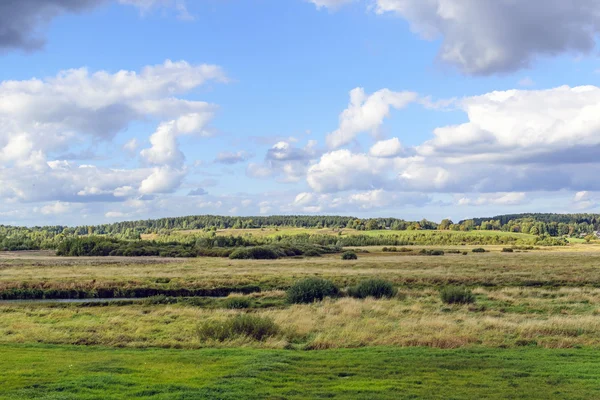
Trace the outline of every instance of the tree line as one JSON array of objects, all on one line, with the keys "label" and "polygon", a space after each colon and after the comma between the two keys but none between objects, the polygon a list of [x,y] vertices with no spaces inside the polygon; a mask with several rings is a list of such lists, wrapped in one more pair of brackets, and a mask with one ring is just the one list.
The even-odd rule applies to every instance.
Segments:
[{"label": "tree line", "polygon": [[[484,218],[477,218],[465,220],[455,223],[447,218],[438,223],[424,219],[417,221],[410,221],[394,218],[375,218],[363,219],[345,216],[310,216],[294,215],[242,217],[203,215],[148,220],[128,221],[92,226],[87,225],[71,227],[58,225],[54,226],[18,227],[0,225],[0,250],[7,251],[49,249],[57,249],[61,243],[70,238],[86,236],[103,236],[126,241],[139,241],[142,234],[156,234],[163,241],[174,240],[168,236],[183,230],[198,230],[207,234],[219,229],[248,229],[297,227],[304,228],[328,228],[334,230],[355,229],[361,231],[390,230],[395,231],[458,231],[463,232],[478,231],[498,231],[522,233],[546,237],[578,237],[589,236],[600,230],[600,214],[513,214]],[[192,240],[215,241],[235,241],[229,244],[217,243],[218,247],[236,247],[248,245],[241,236],[217,237],[206,235],[194,235]],[[428,245],[431,238],[415,240],[409,237],[398,239],[392,244],[389,239],[378,240],[377,245],[403,245],[405,241]],[[351,239],[355,242],[372,243],[373,238]],[[184,239],[184,235],[180,235],[176,238],[179,243],[192,238]],[[212,243],[203,243],[203,248],[214,247]],[[506,244],[503,239],[494,239],[500,244]],[[476,240],[491,240],[481,237]]]}]

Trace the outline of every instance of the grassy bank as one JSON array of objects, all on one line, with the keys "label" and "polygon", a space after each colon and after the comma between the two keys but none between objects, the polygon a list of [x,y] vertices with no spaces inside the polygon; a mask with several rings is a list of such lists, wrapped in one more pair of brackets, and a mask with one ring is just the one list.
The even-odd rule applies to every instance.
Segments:
[{"label": "grassy bank", "polygon": [[495,349],[443,350],[420,348],[372,348],[313,352],[236,349],[232,350],[120,350],[92,347],[42,346],[4,346],[0,347],[0,399],[38,398],[83,399],[131,399],[135,398],[170,399],[197,398],[240,399],[288,398],[293,399],[333,398],[340,399],[399,399],[422,398],[456,399],[475,398],[498,399],[542,399],[557,398],[588,399],[600,397],[600,380],[598,373],[600,351],[587,349],[555,351],[533,348],[515,350]]}]

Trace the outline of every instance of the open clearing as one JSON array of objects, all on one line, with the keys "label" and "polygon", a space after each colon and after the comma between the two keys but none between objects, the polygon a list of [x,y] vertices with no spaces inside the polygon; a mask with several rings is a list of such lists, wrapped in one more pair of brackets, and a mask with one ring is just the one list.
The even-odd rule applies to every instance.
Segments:
[{"label": "open clearing", "polygon": [[[434,246],[429,248],[459,249],[468,253],[430,256],[383,252],[380,247],[371,247],[355,261],[342,261],[338,255],[272,260],[231,260],[224,258],[175,259],[108,257],[59,258],[46,253],[3,254],[0,258],[0,292],[36,288],[40,290],[76,289],[91,293],[102,288],[167,289],[217,288],[255,285],[261,292],[220,298],[152,298],[129,302],[63,303],[0,302],[0,398],[224,398],[554,398],[598,398],[600,357],[600,246],[581,244],[504,253],[501,246],[486,246],[487,253],[472,253],[473,246]],[[285,300],[285,290],[297,280],[314,275],[332,280],[343,289],[369,278],[382,278],[393,282],[399,293],[392,299],[342,297],[309,304],[289,305]],[[263,341],[240,335],[223,340],[207,339],[198,334],[200,325],[207,321],[225,321],[242,313],[271,319],[280,329]],[[471,287],[475,296],[474,304],[452,305],[442,303],[438,291],[449,284]],[[248,298],[249,308],[235,311],[226,307],[230,298]]]}]

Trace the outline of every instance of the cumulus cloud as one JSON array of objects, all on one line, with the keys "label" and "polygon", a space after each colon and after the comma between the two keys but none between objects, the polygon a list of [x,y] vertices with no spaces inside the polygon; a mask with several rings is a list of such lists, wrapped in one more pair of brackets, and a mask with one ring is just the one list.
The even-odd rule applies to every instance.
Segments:
[{"label": "cumulus cloud", "polygon": [[510,193],[494,193],[482,195],[474,198],[470,197],[461,197],[456,203],[461,206],[465,206],[469,205],[473,206],[496,205],[500,205],[504,206],[509,205],[518,205],[523,203],[526,199],[526,194],[521,192],[514,192]]},{"label": "cumulus cloud", "polygon": [[343,6],[351,3],[355,1],[356,0],[306,0],[313,4],[318,8],[316,9],[327,8],[332,10],[336,10]]},{"label": "cumulus cloud", "polygon": [[576,193],[574,197],[574,201],[577,202],[588,200],[589,200],[590,195],[588,191],[580,191]]},{"label": "cumulus cloud", "polygon": [[473,205],[483,202],[493,202],[504,205],[515,196],[531,191],[600,190],[600,184],[595,177],[600,171],[597,155],[600,148],[600,88],[594,86],[570,87],[565,86],[546,90],[511,90],[464,98],[456,101],[456,109],[464,111],[468,121],[462,124],[439,127],[433,131],[433,138],[408,149],[402,149],[400,142],[393,139],[376,143],[368,153],[355,153],[348,150],[339,150],[326,153],[308,169],[307,182],[315,192],[324,193],[358,190],[387,190],[432,193],[518,193],[497,199],[492,197],[468,198],[463,203]]},{"label": "cumulus cloud", "polygon": [[438,56],[441,61],[457,67],[466,74],[479,75],[512,72],[529,66],[538,58],[545,56],[553,56],[564,53],[587,54],[593,50],[596,36],[600,31],[600,2],[596,0],[565,1],[561,0],[529,0],[525,1],[505,0],[375,0],[375,12],[380,13],[394,13],[408,20],[412,30],[425,39],[431,40],[442,39]]},{"label": "cumulus cloud", "polygon": [[145,194],[170,193],[174,192],[180,185],[182,180],[185,175],[185,171],[180,170],[167,166],[154,168],[152,173],[145,179],[141,182],[140,189],[140,193]]},{"label": "cumulus cloud", "polygon": [[132,5],[138,7],[141,13],[145,14],[156,8],[173,8],[177,13],[177,17],[182,20],[193,20],[194,16],[188,11],[187,6],[185,0],[117,0],[122,4]]},{"label": "cumulus cloud", "polygon": [[251,163],[246,170],[247,175],[251,177],[260,178],[271,177],[275,176],[280,177],[280,182],[297,182],[305,177],[311,161],[317,157],[320,151],[317,147],[317,141],[313,140],[309,140],[303,148],[294,146],[290,141],[279,141],[268,150],[265,157],[264,163],[260,164],[256,163]]},{"label": "cumulus cloud", "polygon": [[66,213],[70,211],[70,207],[69,203],[67,203],[58,201],[51,204],[43,206],[40,210],[41,213],[45,215],[51,215],[62,214]]},{"label": "cumulus cloud", "polygon": [[374,144],[370,149],[369,154],[374,157],[393,157],[398,156],[402,154],[403,150],[402,144],[398,138],[392,138],[392,139],[380,141]]},{"label": "cumulus cloud", "polygon": [[355,88],[350,93],[350,102],[346,110],[341,113],[339,117],[339,128],[326,136],[327,145],[331,148],[338,148],[353,141],[357,135],[364,132],[375,133],[383,123],[384,119],[389,116],[391,108],[400,109],[417,100],[417,94],[412,92],[395,92],[388,89],[382,89],[370,95],[366,94],[363,88]]},{"label": "cumulus cloud", "polygon": [[431,198],[427,195],[419,193],[411,193],[393,192],[380,189],[365,191],[357,191],[346,194],[319,193],[303,192],[298,194],[290,205],[292,211],[310,213],[337,212],[343,211],[345,212],[366,211],[376,209],[384,209],[393,205],[412,206],[422,206],[430,202]]},{"label": "cumulus cloud", "polygon": [[434,131],[434,138],[418,147],[418,153],[424,156],[442,156],[459,161],[468,161],[536,163],[561,162],[583,163],[595,160],[594,151],[582,151],[584,146],[590,149],[600,145],[600,89],[594,86],[562,87],[544,90],[510,90],[466,98],[461,102],[461,107],[469,117],[469,121],[463,124],[439,128]]},{"label": "cumulus cloud", "polygon": [[580,191],[575,194],[573,198],[572,205],[575,209],[580,210],[586,210],[597,206],[597,200],[593,198],[591,193],[587,191]]},{"label": "cumulus cloud", "polygon": [[319,161],[308,169],[307,181],[311,188],[318,192],[332,192],[353,189],[361,190],[374,188],[385,186],[387,181],[391,180],[387,174],[390,164],[388,161],[372,157],[365,154],[354,154],[348,150],[343,149],[324,154]]},{"label": "cumulus cloud", "polygon": [[[103,71],[91,73],[84,69],[63,70],[56,77],[18,81],[4,81],[0,83],[0,179],[2,186],[0,197],[18,201],[34,201],[55,200],[75,202],[100,201],[121,201],[139,190],[141,194],[161,193],[173,191],[186,173],[183,163],[184,157],[177,144],[177,137],[181,135],[207,136],[210,132],[209,125],[217,106],[202,102],[175,98],[208,81],[227,81],[219,66],[205,65],[191,65],[186,62],[173,62],[168,60],[162,64],[144,68],[141,72],[121,71],[114,73]],[[124,170],[77,164],[67,160],[81,157],[58,158],[72,147],[102,141],[109,142],[132,122],[149,119],[164,119],[150,139],[152,146],[141,153],[144,161],[152,167]],[[138,141],[133,139],[126,143],[124,149],[131,151],[138,147]],[[170,178],[174,179],[170,184],[164,181]]]}]

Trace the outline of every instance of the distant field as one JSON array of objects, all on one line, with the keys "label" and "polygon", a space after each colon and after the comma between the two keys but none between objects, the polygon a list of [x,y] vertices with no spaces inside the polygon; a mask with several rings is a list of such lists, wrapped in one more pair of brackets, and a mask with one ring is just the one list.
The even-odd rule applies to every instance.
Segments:
[{"label": "distant field", "polygon": [[[247,234],[259,237],[271,237],[279,235],[291,235],[310,234],[333,235],[364,235],[372,236],[387,235],[401,235],[405,233],[417,232],[425,234],[434,234],[438,233],[451,234],[474,234],[508,236],[519,238],[532,239],[536,237],[533,235],[499,231],[470,231],[472,232],[427,230],[415,231],[374,230],[366,230],[366,231],[351,229],[335,229],[325,228],[321,229],[301,228],[262,228],[258,229],[227,229],[217,230],[217,235],[227,235],[242,236]],[[184,233],[192,234],[205,232],[201,230],[183,230],[174,232],[180,233]]]}]

